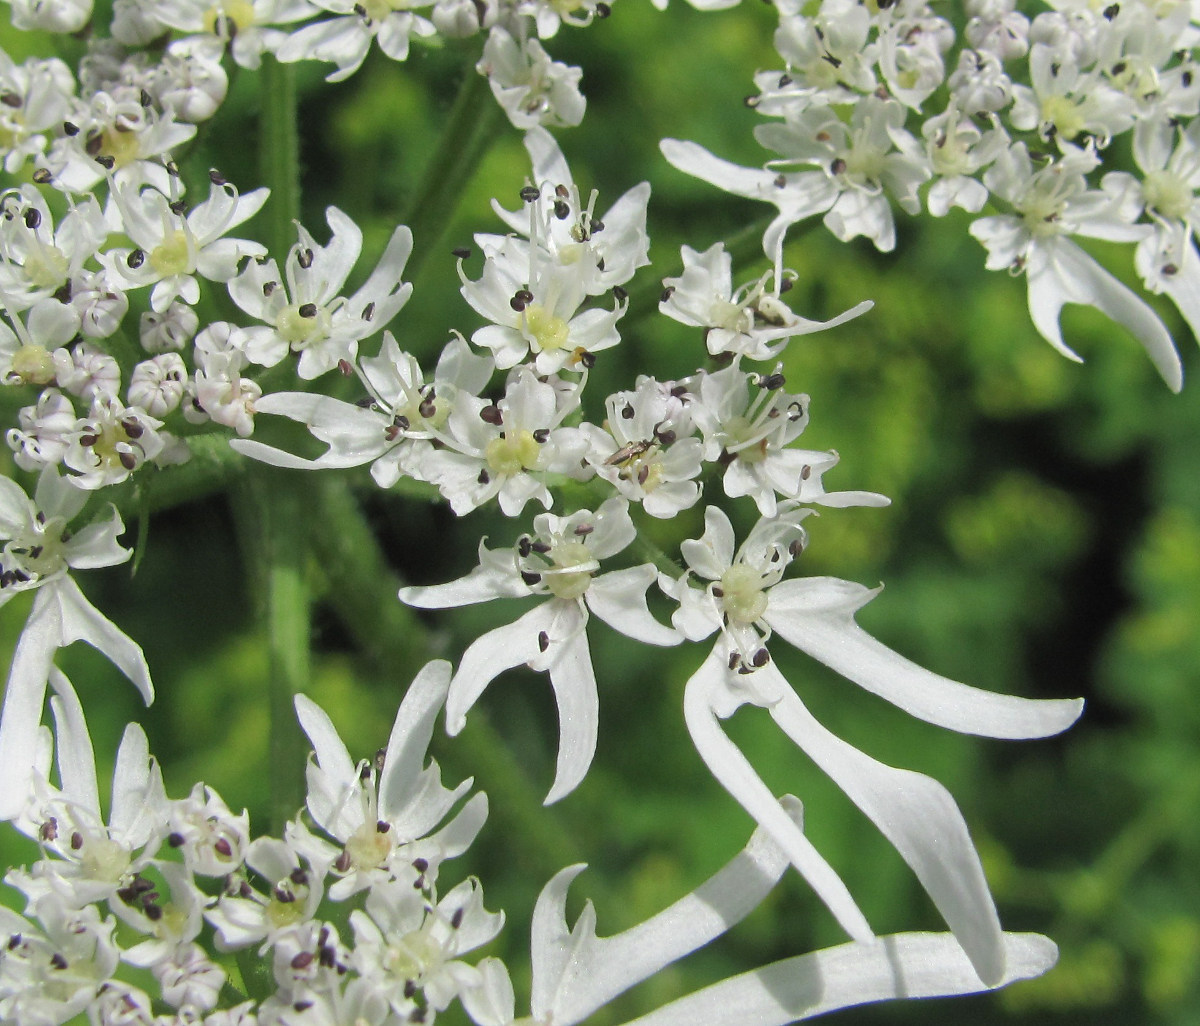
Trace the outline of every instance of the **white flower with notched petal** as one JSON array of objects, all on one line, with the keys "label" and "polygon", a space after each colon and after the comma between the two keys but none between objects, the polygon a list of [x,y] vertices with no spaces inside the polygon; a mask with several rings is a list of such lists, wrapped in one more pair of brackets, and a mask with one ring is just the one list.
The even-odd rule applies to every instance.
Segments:
[{"label": "white flower with notched petal", "polygon": [[434,881],[441,861],[456,857],[469,847],[487,817],[487,796],[477,793],[440,829],[432,833],[471,786],[470,778],[451,791],[442,786],[436,761],[424,766],[426,750],[450,683],[450,665],[438,659],[427,664],[415,677],[398,710],[381,766],[376,760],[354,763],[327,715],[313,701],[300,694],[294,699],[299,720],[314,749],[315,758],[307,766],[309,814],[321,830],[338,843],[337,847],[311,834],[298,821],[289,831],[289,838],[302,847],[314,863],[329,867],[341,878],[330,887],[329,894],[336,901],[398,875],[411,887],[415,880]]},{"label": "white flower with notched petal", "polygon": [[646,589],[657,576],[651,563],[598,575],[601,562],[626,548],[637,536],[624,499],[609,499],[594,513],[583,509],[565,518],[545,513],[535,518],[533,534],[523,536],[513,550],[489,550],[480,543],[480,566],[461,579],[443,585],[401,588],[400,600],[421,608],[447,608],[504,598],[540,596],[547,600],[510,624],[485,633],[468,647],[451,682],[447,702],[447,730],[453,735],[463,730],[467,713],[498,673],[523,664],[549,674],[559,710],[560,736],[556,778],[545,802],[555,802],[575,788],[586,774],[595,751],[598,721],[598,696],[586,631],[590,612],[622,634],[651,645],[675,645],[681,638],[654,619],[647,608]]},{"label": "white flower with notched petal", "polygon": [[1069,238],[1074,235],[1111,241],[1137,242],[1152,234],[1150,226],[1134,224],[1119,196],[1089,188],[1085,175],[1099,164],[1094,153],[1064,146],[1064,155],[1036,170],[1024,145],[1018,142],[998,158],[983,177],[989,191],[1012,207],[1014,213],[980,218],[968,230],[987,250],[986,268],[1025,273],[1028,285],[1028,305],[1035,328],[1061,353],[1076,362],[1081,359],[1062,339],[1059,315],[1067,302],[1092,306],[1125,327],[1141,343],[1172,391],[1182,388],[1182,367],[1170,336],[1155,311]]},{"label": "white flower with notched petal", "polygon": [[[595,910],[588,901],[573,926],[568,925],[565,908],[568,886],[584,867],[579,865],[562,870],[543,889],[533,913],[531,955],[532,969],[531,1018],[516,1019],[513,985],[506,966],[497,958],[484,959],[477,967],[478,985],[462,994],[463,1005],[476,1026],[512,1026],[533,1022],[575,1026],[627,990],[729,931],[763,901],[783,875],[788,859],[766,830],[759,829],[740,853],[700,887],[641,924],[611,937],[597,937]],[[1050,940],[1037,934],[1002,934],[1004,971],[988,982],[981,978],[952,934],[905,933],[849,944],[779,961],[725,980],[663,1006],[625,1026],[782,1026],[846,1007],[883,1000],[975,993],[1045,973],[1056,962],[1057,950]],[[789,795],[779,800],[799,829],[801,804]]]},{"label": "white flower with notched petal", "polygon": [[385,327],[407,302],[413,286],[400,280],[412,248],[412,234],[406,226],[396,227],[378,264],[362,287],[349,299],[339,295],[361,252],[363,236],[356,223],[336,207],[329,207],[325,214],[332,234],[328,244],[320,247],[305,228],[299,225],[299,242],[287,255],[283,277],[275,261],[252,262],[228,285],[232,299],[246,313],[268,325],[248,327],[247,355],[252,362],[272,367],[291,351],[299,354],[298,375],[309,380],[356,356],[359,342]]},{"label": "white flower with notched petal", "polygon": [[[689,639],[700,640],[719,630],[718,644],[686,686],[685,717],[697,749],[718,780],[777,840],[853,938],[870,939],[870,928],[838,877],[794,823],[718,724],[746,703],[766,708],[782,729],[859,805],[905,858],[963,945],[980,977],[991,985],[1003,977],[1004,944],[987,884],[965,824],[951,796],[941,785],[923,775],[882,765],[829,733],[814,719],[770,659],[766,646],[773,633],[850,679],[922,719],[958,731],[996,737],[1031,738],[1058,733],[1079,717],[1081,701],[1036,701],[987,693],[922,669],[868,636],[854,623],[854,613],[876,593],[859,585],[831,578],[782,579],[804,539],[798,520],[808,511],[794,510],[778,520],[760,521],[735,555],[733,528],[722,510],[709,506],[704,537],[681,546],[691,571],[678,581],[660,578],[662,588],[681,602],[672,622]],[[702,591],[687,583],[692,573],[709,582]]]},{"label": "white flower with notched petal", "polygon": [[41,473],[33,501],[9,478],[0,478],[0,538],[7,539],[0,560],[0,606],[21,591],[37,589],[33,607],[19,640],[11,664],[0,722],[0,777],[6,784],[0,791],[0,819],[11,819],[20,812],[29,796],[36,759],[37,729],[41,718],[46,686],[57,650],[81,639],[105,654],[133,682],[147,704],[153,699],[153,687],[142,650],[89,603],[67,572],[71,569],[106,567],[126,562],[132,553],[115,543],[124,526],[114,507],[107,519],[99,520],[71,534],[66,527],[87,502],[87,493],[69,484],[52,466]]}]

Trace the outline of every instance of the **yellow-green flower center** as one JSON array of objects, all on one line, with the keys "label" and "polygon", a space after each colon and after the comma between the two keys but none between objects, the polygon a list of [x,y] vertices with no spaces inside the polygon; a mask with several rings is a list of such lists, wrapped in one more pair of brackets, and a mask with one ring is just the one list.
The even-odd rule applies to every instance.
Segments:
[{"label": "yellow-green flower center", "polygon": [[278,332],[290,345],[293,350],[298,351],[310,343],[328,338],[331,327],[331,318],[326,310],[311,303],[289,305],[277,315],[275,325]]},{"label": "yellow-green flower center", "polygon": [[11,368],[13,373],[20,377],[24,382],[39,385],[45,385],[55,379],[56,370],[52,355],[41,345],[24,345],[13,356]]},{"label": "yellow-green flower center", "polygon": [[488,466],[493,473],[502,476],[511,476],[519,473],[523,470],[533,470],[537,468],[540,456],[540,446],[530,431],[518,431],[508,433],[487,443],[484,455]]},{"label": "yellow-green flower center", "polygon": [[203,25],[206,32],[219,35],[219,23],[223,22],[228,24],[221,26],[225,34],[229,32],[228,23],[232,23],[234,31],[240,31],[253,26],[255,22],[253,5],[245,0],[224,0],[208,9],[203,16]]},{"label": "yellow-green flower center", "polygon": [[1181,220],[1186,220],[1194,202],[1194,194],[1192,188],[1179,176],[1169,171],[1163,170],[1148,173],[1143,183],[1143,190],[1146,206],[1152,208],[1165,217]]},{"label": "yellow-green flower center", "polygon": [[116,167],[128,166],[140,157],[140,149],[139,132],[119,129],[114,127],[103,130],[99,152],[113,158]]},{"label": "yellow-green flower center", "polygon": [[1041,104],[1041,120],[1044,125],[1052,125],[1057,135],[1066,140],[1073,140],[1084,128],[1084,120],[1080,113],[1080,105],[1074,100],[1066,96],[1054,95],[1046,98]]},{"label": "yellow-green flower center", "polygon": [[162,277],[168,277],[190,273],[193,268],[192,255],[187,234],[181,229],[176,229],[149,253],[148,259],[152,268]]},{"label": "yellow-green flower center", "polygon": [[[591,582],[592,572],[596,565],[595,559],[584,542],[570,541],[555,546],[553,553],[555,568],[551,571],[543,573],[542,578],[550,592],[560,599],[573,600],[583,596]],[[586,566],[588,570],[572,571],[574,567]]]},{"label": "yellow-green flower center", "polygon": [[364,823],[350,836],[345,845],[345,851],[349,857],[353,869],[364,870],[377,868],[385,862],[391,853],[392,847],[392,831],[380,831],[375,823]]},{"label": "yellow-green flower center", "polygon": [[109,838],[95,837],[85,839],[80,855],[80,866],[87,879],[112,883],[118,882],[129,868],[130,854],[124,847]]},{"label": "yellow-green flower center", "polygon": [[23,264],[24,273],[30,282],[38,288],[56,289],[66,282],[68,276],[69,262],[67,257],[58,247],[51,245],[35,246],[26,254]]},{"label": "yellow-green flower center", "polygon": [[569,328],[566,321],[539,305],[531,304],[524,311],[527,330],[532,339],[541,350],[556,350],[566,347],[569,342]]},{"label": "yellow-green flower center", "polygon": [[768,597],[763,588],[763,582],[760,573],[753,568],[744,564],[735,564],[726,571],[719,582],[724,610],[731,621],[743,624],[749,624],[758,621],[767,609]]}]

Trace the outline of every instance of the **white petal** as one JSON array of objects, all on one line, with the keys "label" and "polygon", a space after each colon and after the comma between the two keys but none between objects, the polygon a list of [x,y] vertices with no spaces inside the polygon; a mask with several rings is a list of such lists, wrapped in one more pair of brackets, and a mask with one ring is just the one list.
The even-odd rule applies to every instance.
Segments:
[{"label": "white petal", "polygon": [[[294,704],[299,722],[313,747],[318,767],[336,789],[357,785],[358,777],[355,765],[328,715],[313,700],[302,694],[296,694],[294,698]],[[323,821],[323,816],[313,809],[313,815],[319,822]]]},{"label": "white petal", "polygon": [[[830,733],[814,719],[794,692],[789,691],[768,711],[785,732],[879,828],[913,870],[969,956],[981,979],[990,985],[1003,978],[1004,958],[1000,924],[984,873],[963,817],[950,793],[936,781],[924,775],[881,764]],[[758,672],[779,674],[772,663]]]},{"label": "white petal", "polygon": [[81,639],[104,654],[138,688],[146,705],[153,701],[154,691],[147,664],[142,649],[91,605],[70,577],[61,577],[42,590],[51,591],[59,606],[62,627],[60,646],[64,647]]},{"label": "white petal", "polygon": [[[593,915],[580,916],[573,929],[567,930],[565,915],[566,888],[582,867],[572,867],[557,875],[542,892],[535,913],[534,990],[537,1000],[534,1014],[563,1026],[581,1021],[613,998],[722,934],[746,917],[771,891],[789,864],[788,858],[761,827],[742,851],[699,888],[639,925],[607,939],[595,936]],[[792,797],[781,801],[798,824],[801,816],[800,803]]]},{"label": "white petal", "polygon": [[451,667],[445,660],[435,660],[426,664],[413,680],[398,710],[386,751],[379,783],[379,814],[384,821],[393,822],[400,817],[411,802],[415,783],[422,770],[438,713],[441,709],[449,686]]},{"label": "white petal", "polygon": [[466,714],[495,677],[505,670],[528,662],[539,654],[538,634],[550,626],[552,615],[546,603],[531,610],[511,624],[496,628],[479,637],[467,649],[451,682],[446,702],[446,730],[453,737],[464,728]]},{"label": "white petal", "polygon": [[554,782],[544,804],[552,804],[575,789],[587,773],[595,752],[598,730],[598,693],[585,631],[581,625],[561,641],[550,631],[550,645],[545,655],[553,657],[548,668],[557,703],[559,720],[559,745]]},{"label": "white petal", "polygon": [[585,595],[586,604],[596,616],[623,635],[652,645],[669,646],[678,644],[682,639],[676,631],[661,624],[650,614],[647,603],[646,590],[656,578],[657,572],[652,564],[643,565],[600,575],[591,582]]},{"label": "white petal", "polygon": [[1028,299],[1031,316],[1040,333],[1063,354],[1073,359],[1080,359],[1062,340],[1059,317],[1062,306],[1069,302],[1093,306],[1128,329],[1143,346],[1171,390],[1178,393],[1182,386],[1182,366],[1170,336],[1152,309],[1079,247],[1065,239],[1052,239],[1046,245],[1045,260],[1031,265],[1027,273],[1029,290]]},{"label": "white petal", "polygon": [[52,585],[38,590],[33,608],[20,637],[10,668],[3,708],[0,712],[0,777],[5,783],[0,789],[0,821],[18,816],[31,793],[31,776],[37,763],[39,729],[47,680],[62,633],[62,612],[51,591]]},{"label": "white petal", "polygon": [[[847,944],[778,962],[708,987],[631,1022],[625,1026],[784,1026],[840,1009],[896,998],[920,998],[972,994],[990,989],[976,976],[970,963],[952,935],[911,933],[884,936],[870,944]],[[1041,975],[1057,962],[1057,948],[1048,938],[1035,934],[1004,934],[1008,970],[1000,985]]]},{"label": "white petal", "polygon": [[724,688],[725,660],[722,647],[718,646],[687,684],[684,702],[685,721],[698,752],[716,778],[757,822],[766,829],[852,938],[866,942],[874,938],[871,928],[842,881],[818,852],[736,747],[722,731],[713,708]]},{"label": "white petal", "polygon": [[93,748],[81,705],[75,692],[66,676],[52,666],[48,675],[55,694],[50,703],[54,713],[57,760],[62,791],[71,802],[95,816],[97,822],[102,822]]},{"label": "white petal", "polygon": [[871,637],[853,621],[854,612],[877,594],[877,590],[834,578],[816,577],[784,581],[770,590],[765,620],[779,636],[849,679],[921,719],[954,731],[990,737],[1021,739],[1050,736],[1070,727],[1082,710],[1082,700],[1034,700],[992,693],[937,675],[908,660]]}]

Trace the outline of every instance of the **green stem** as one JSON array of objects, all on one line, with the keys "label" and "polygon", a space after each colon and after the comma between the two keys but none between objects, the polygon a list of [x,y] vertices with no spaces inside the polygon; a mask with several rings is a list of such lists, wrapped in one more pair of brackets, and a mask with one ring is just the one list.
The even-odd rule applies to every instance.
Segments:
[{"label": "green stem", "polygon": [[241,481],[234,493],[237,518],[245,556],[260,614],[266,629],[269,666],[268,692],[271,813],[270,830],[277,836],[304,803],[303,772],[307,746],[297,724],[292,704],[294,695],[309,690],[311,676],[310,663],[311,611],[306,569],[309,537],[305,528],[311,509],[306,482],[294,473],[261,466]]},{"label": "green stem", "polygon": [[421,267],[441,238],[458,207],[457,201],[492,143],[502,120],[499,106],[491,95],[487,80],[476,72],[472,58],[466,66],[462,83],[449,113],[437,147],[427,163],[421,184],[401,217],[402,222],[411,228],[414,238],[414,250],[405,268],[408,280],[415,280]]},{"label": "green stem", "polygon": [[261,106],[259,128],[259,166],[262,179],[273,191],[263,213],[267,221],[267,246],[281,260],[296,240],[295,221],[300,215],[299,148],[297,125],[297,100],[294,65],[278,63],[271,55],[264,55],[262,62]]}]

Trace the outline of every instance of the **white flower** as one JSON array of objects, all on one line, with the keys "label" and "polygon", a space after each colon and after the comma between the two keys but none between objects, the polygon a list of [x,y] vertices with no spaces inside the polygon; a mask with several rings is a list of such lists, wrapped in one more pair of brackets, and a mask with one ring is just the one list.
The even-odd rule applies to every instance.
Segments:
[{"label": "white flower", "polygon": [[464,729],[466,714],[499,672],[521,665],[548,672],[559,709],[560,735],[556,777],[545,803],[553,803],[574,789],[585,776],[595,751],[598,722],[598,697],[586,632],[590,612],[622,634],[651,645],[674,645],[680,636],[654,619],[648,610],[645,592],[657,574],[651,563],[597,575],[601,562],[630,545],[637,534],[623,499],[609,499],[594,513],[583,509],[566,517],[542,513],[535,518],[533,535],[524,535],[512,550],[489,550],[480,542],[479,566],[461,579],[441,585],[401,588],[400,600],[422,608],[449,608],[507,597],[543,596],[546,600],[510,624],[485,633],[468,647],[450,684],[447,702],[447,729],[452,736]]},{"label": "white flower", "polygon": [[269,326],[249,326],[246,351],[250,361],[272,367],[291,351],[300,354],[297,372],[302,379],[311,379],[356,356],[359,342],[386,327],[408,300],[413,288],[401,278],[412,247],[412,234],[406,226],[397,226],[379,262],[363,286],[350,298],[339,295],[362,250],[362,232],[348,216],[332,205],[325,212],[332,235],[327,246],[319,246],[305,228],[299,225],[299,243],[288,253],[282,278],[274,259],[261,264],[253,261],[229,285],[230,296],[243,311]]},{"label": "white flower", "polygon": [[1071,234],[1114,241],[1139,241],[1152,232],[1148,226],[1131,224],[1118,197],[1088,187],[1085,175],[1098,161],[1093,153],[1068,148],[1060,158],[1035,171],[1025,145],[1017,143],[997,159],[984,176],[990,191],[1013,207],[1015,213],[981,218],[971,223],[970,233],[988,249],[986,267],[1025,273],[1028,285],[1028,304],[1035,328],[1062,354],[1078,362],[1081,358],[1062,341],[1059,312],[1067,302],[1093,306],[1128,329],[1143,346],[1170,389],[1178,392],[1182,385],[1182,368],[1170,336],[1153,310],[1070,239]]},{"label": "white flower", "polygon": [[57,650],[81,639],[104,653],[136,685],[147,703],[153,699],[153,688],[142,650],[93,607],[68,575],[68,569],[110,566],[126,561],[132,553],[115,544],[124,526],[114,507],[108,520],[98,521],[69,536],[66,525],[82,509],[88,495],[58,476],[57,469],[49,468],[40,476],[33,503],[9,478],[0,478],[0,536],[7,538],[0,573],[0,606],[19,591],[38,589],[32,609],[13,656],[0,721],[0,775],[6,783],[0,790],[0,819],[11,819],[21,811],[29,794],[36,760],[37,730],[41,717],[46,685]]},{"label": "white flower", "polygon": [[583,119],[586,101],[578,89],[582,70],[552,60],[536,38],[519,42],[504,28],[498,25],[491,28],[477,70],[488,78],[493,94],[515,128],[525,130],[541,125],[556,127],[578,125]]},{"label": "white flower", "polygon": [[696,747],[716,777],[775,838],[851,935],[860,941],[870,937],[870,927],[835,873],[796,826],[718,724],[747,702],[767,709],[786,734],[811,757],[879,827],[915,871],[985,981],[995,983],[1003,974],[1002,938],[987,885],[961,815],[945,788],[922,775],[885,766],[836,738],[816,722],[772,662],[764,645],[773,633],[860,685],[924,720],[958,731],[996,737],[1025,738],[1046,736],[1063,730],[1079,716],[1081,701],[1034,701],[980,691],[922,669],[874,640],[854,624],[853,614],[876,593],[866,587],[831,578],[782,579],[802,537],[796,513],[788,520],[760,522],[734,557],[732,526],[722,511],[709,506],[704,537],[680,546],[692,572],[710,582],[702,593],[681,581],[659,581],[682,604],[672,620],[681,633],[696,641],[720,629],[719,642],[686,687],[685,717]]},{"label": "white flower", "polygon": [[425,764],[425,753],[450,682],[450,664],[435,659],[416,675],[398,710],[382,762],[353,762],[327,715],[306,696],[296,695],[295,703],[300,723],[314,747],[315,758],[307,766],[308,792],[307,807],[316,824],[339,843],[340,849],[318,840],[315,858],[326,862],[341,878],[330,887],[330,897],[339,900],[388,878],[399,876],[411,887],[414,878],[435,879],[440,861],[458,856],[470,846],[487,816],[486,795],[476,793],[440,830],[434,830],[471,786],[470,778],[451,791],[442,786],[436,761]]},{"label": "white flower", "polygon": [[289,36],[277,46],[276,55],[280,61],[317,60],[336,63],[337,67],[326,79],[332,82],[342,81],[352,75],[365,59],[373,39],[377,39],[381,50],[394,60],[402,61],[407,58],[411,35],[426,37],[436,34],[435,26],[424,17],[415,13],[413,8],[427,5],[430,0],[419,0],[411,4],[397,0],[371,0],[352,4],[344,0],[313,0],[313,6],[329,12],[335,16],[305,26]]}]

